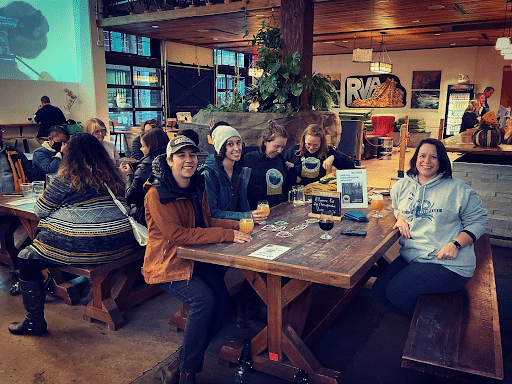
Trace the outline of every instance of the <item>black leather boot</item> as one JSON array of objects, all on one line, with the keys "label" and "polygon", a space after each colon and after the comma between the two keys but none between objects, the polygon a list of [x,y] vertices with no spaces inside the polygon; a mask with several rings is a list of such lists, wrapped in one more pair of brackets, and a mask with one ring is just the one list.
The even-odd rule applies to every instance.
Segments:
[{"label": "black leather boot", "polygon": [[17,335],[42,335],[47,332],[47,324],[44,318],[44,313],[45,291],[43,281],[28,281],[20,280],[20,288],[26,313],[25,319],[21,322],[14,322],[8,328],[11,333]]}]

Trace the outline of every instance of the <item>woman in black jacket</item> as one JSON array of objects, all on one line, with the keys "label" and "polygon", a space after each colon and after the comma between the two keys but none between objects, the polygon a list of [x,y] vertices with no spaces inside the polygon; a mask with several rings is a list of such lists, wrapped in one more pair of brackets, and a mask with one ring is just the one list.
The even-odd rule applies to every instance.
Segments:
[{"label": "woman in black jacket", "polygon": [[480,102],[477,100],[470,100],[469,104],[465,111],[463,115],[460,129],[460,133],[461,133],[469,129],[474,128],[477,123],[478,123],[480,119],[478,115],[478,110],[480,107]]},{"label": "woman in black jacket", "polygon": [[123,163],[120,167],[121,172],[126,176],[126,188],[125,195],[127,202],[131,205],[130,214],[137,222],[145,225],[144,194],[143,186],[151,174],[152,170],[152,161],[160,154],[165,153],[167,144],[169,140],[167,133],[160,129],[151,129],[141,135],[141,150],[144,155],[134,172],[129,164]]}]

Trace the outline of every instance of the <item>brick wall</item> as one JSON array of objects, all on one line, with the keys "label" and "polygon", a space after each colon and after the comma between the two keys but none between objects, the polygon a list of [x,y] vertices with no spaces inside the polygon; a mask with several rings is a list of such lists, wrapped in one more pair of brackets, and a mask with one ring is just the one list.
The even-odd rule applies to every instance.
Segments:
[{"label": "brick wall", "polygon": [[[506,164],[491,164],[492,157],[482,157],[483,161],[489,163],[477,163],[478,159],[477,155],[465,155],[453,162],[453,177],[461,179],[467,182],[478,194],[482,201],[482,206],[488,210],[488,233],[495,236],[504,237],[508,240],[512,240],[512,165]],[[494,156],[496,162],[500,162],[500,156]],[[503,161],[508,164],[511,159]]]}]

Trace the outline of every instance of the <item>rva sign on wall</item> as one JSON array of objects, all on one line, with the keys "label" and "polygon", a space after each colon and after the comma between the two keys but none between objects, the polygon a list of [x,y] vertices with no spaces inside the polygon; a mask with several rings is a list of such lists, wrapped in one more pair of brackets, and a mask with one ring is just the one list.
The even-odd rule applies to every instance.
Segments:
[{"label": "rva sign on wall", "polygon": [[380,108],[390,108],[405,107],[406,103],[406,89],[401,85],[398,77],[393,75],[372,75],[370,76],[351,76],[346,78],[345,87],[345,103],[346,107],[357,108],[363,107]]}]

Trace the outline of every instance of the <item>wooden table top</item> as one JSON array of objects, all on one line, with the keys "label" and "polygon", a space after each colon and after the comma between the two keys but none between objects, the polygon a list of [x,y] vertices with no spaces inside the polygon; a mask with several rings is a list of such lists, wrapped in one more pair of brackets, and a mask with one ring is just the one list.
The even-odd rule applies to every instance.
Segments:
[{"label": "wooden table top", "polygon": [[25,204],[21,205],[14,205],[8,204],[17,200],[23,199],[23,195],[18,195],[14,196],[15,192],[11,193],[0,193],[0,212],[10,214],[19,217],[34,221],[39,221],[39,217],[36,216],[33,212],[33,202],[36,200],[32,200],[32,203]]},{"label": "wooden table top", "polygon": [[443,140],[443,142],[448,152],[468,153],[501,156],[499,155],[512,156],[512,145],[501,145],[497,147],[484,147],[476,146],[472,143],[467,143],[463,142],[463,136],[460,134],[449,137]]},{"label": "wooden table top", "polygon": [[[304,223],[311,211],[311,204],[296,208],[290,203],[284,203],[272,208],[267,224],[282,220],[288,222],[285,230],[294,235],[284,238],[276,236],[276,232],[263,230],[261,225],[256,225],[252,233],[253,241],[245,244],[227,243],[186,246],[178,247],[178,255],[184,258],[302,280],[346,288],[353,287],[384,253],[399,237],[399,231],[391,229],[395,221],[389,197],[385,197],[385,207],[381,213],[384,217],[377,219],[370,216],[369,222],[363,223],[347,220],[335,221],[334,228],[328,233],[334,238],[330,240],[320,239],[322,232],[317,223],[311,223],[303,230],[291,230],[297,225]],[[268,244],[272,244],[290,247],[290,249],[273,260],[266,260],[248,255]],[[361,237],[340,235],[340,229],[355,229],[367,231],[367,236]],[[371,209],[357,209],[369,214]]]}]

